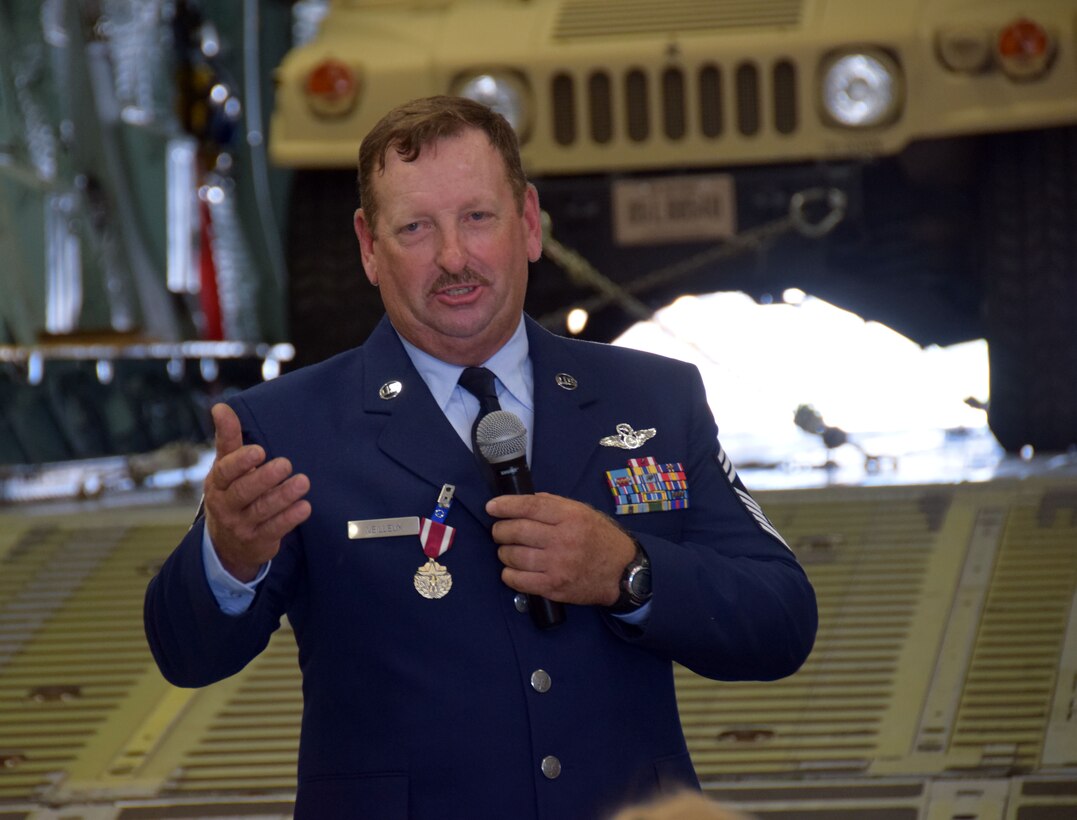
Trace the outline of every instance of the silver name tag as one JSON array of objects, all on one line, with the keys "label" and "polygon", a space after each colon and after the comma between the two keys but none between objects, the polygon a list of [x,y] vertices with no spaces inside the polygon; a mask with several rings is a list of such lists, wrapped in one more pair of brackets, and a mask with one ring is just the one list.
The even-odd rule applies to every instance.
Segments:
[{"label": "silver name tag", "polygon": [[419,535],[420,529],[419,516],[410,516],[406,517],[348,521],[348,538],[353,540],[399,536]]}]

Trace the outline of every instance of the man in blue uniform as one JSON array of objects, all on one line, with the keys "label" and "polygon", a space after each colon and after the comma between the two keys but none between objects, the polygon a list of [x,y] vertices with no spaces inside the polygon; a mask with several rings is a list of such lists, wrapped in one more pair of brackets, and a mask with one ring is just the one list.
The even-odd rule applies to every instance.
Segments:
[{"label": "man in blue uniform", "polygon": [[[814,594],[794,555],[744,487],[722,449],[696,368],[649,354],[555,337],[522,314],[528,267],[541,253],[538,194],[524,179],[514,133],[501,117],[468,100],[440,97],[416,101],[391,111],[364,140],[360,153],[361,208],[354,217],[366,275],[381,292],[387,316],[363,346],[248,391],[213,409],[217,456],[204,484],[204,512],[147,589],[145,617],[148,640],[164,676],[179,686],[203,686],[239,671],[264,648],[285,614],[297,640],[304,695],[296,817],[588,818],[606,816],[627,802],[697,784],[680,727],[672,675],[673,660],[716,680],[772,679],[794,673],[809,653],[817,624]],[[535,494],[495,496],[472,449],[472,425],[494,397],[524,424]],[[564,622],[539,629],[526,612],[540,597],[564,605]]]}]

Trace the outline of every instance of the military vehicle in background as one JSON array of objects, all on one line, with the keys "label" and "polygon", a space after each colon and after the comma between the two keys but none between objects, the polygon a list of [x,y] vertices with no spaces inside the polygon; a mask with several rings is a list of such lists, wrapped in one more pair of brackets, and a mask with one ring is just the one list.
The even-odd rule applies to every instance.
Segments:
[{"label": "military vehicle in background", "polygon": [[[148,478],[191,466],[183,452],[166,459],[161,445],[196,440],[204,456],[208,402],[290,364],[315,359],[363,339],[382,312],[363,275],[351,224],[358,139],[387,108],[412,96],[462,93],[493,104],[514,122],[552,227],[528,294],[528,311],[561,333],[571,308],[588,311],[580,336],[605,340],[682,293],[742,289],[764,302],[795,286],[891,326],[926,345],[987,336],[991,352],[990,425],[1007,448],[1063,449],[1077,442],[1077,9],[1069,0],[338,0],[0,0],[0,727],[0,818],[290,817],[302,701],[290,624],[284,623],[263,654],[230,680],[199,690],[168,686],[147,652],[139,614],[147,581],[190,520],[196,498],[155,496]],[[1050,820],[1077,816],[1077,504],[1069,475],[1018,475],[948,485],[810,489],[762,499],[814,583],[820,602],[820,636],[804,669],[782,682],[711,682],[675,667],[682,719],[693,760],[708,795],[771,819],[850,818],[865,820]],[[133,501],[3,508],[6,501],[96,495],[111,484],[150,488]],[[801,426],[836,434],[817,417]]]},{"label": "military vehicle in background", "polygon": [[991,355],[990,425],[1006,449],[1063,450],[1077,441],[1077,9],[1061,0],[902,0],[886,4],[839,0],[169,0],[0,0],[0,465],[150,450],[177,438],[204,439],[207,402],[285,366],[316,360],[363,340],[381,315],[380,300],[363,276],[349,215],[356,202],[354,165],[360,138],[389,107],[417,95],[462,94],[487,102],[511,119],[551,224],[543,258],[532,276],[526,309],[548,326],[566,334],[569,310],[588,319],[570,332],[605,341],[681,294],[740,289],[766,302],[793,286],[892,327],[923,345],[987,337]]},{"label": "military vehicle in background", "polygon": [[288,211],[289,311],[297,349],[321,355],[364,338],[380,312],[375,292],[357,275],[358,255],[347,219],[358,140],[388,108],[411,97],[457,93],[489,103],[510,118],[520,137],[524,161],[553,227],[545,261],[532,278],[527,308],[548,325],[565,333],[564,317],[575,306],[589,311],[582,337],[608,341],[641,316],[684,293],[743,290],[765,301],[794,286],[887,325],[926,346],[986,337],[990,351],[989,425],[1006,449],[1062,450],[1077,442],[1077,7],[1058,0],[768,0],[471,0],[336,0],[313,42],[291,50],[278,70],[269,145],[272,162],[296,170]]}]

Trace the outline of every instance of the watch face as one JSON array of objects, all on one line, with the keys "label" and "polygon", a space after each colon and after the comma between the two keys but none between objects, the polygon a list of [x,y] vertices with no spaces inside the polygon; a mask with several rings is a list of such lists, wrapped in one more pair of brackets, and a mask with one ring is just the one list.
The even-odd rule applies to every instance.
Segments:
[{"label": "watch face", "polygon": [[647,598],[651,593],[651,581],[649,568],[644,566],[640,566],[633,569],[628,579],[628,586],[630,594],[636,598]]}]

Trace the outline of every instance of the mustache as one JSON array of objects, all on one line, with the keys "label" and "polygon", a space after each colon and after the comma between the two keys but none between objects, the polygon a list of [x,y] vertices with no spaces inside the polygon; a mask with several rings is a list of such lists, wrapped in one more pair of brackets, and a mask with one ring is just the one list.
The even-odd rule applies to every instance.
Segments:
[{"label": "mustache", "polygon": [[485,286],[490,285],[490,281],[485,277],[480,274],[466,268],[458,273],[443,272],[433,284],[430,289],[432,293],[440,291],[447,288],[477,285]]}]

